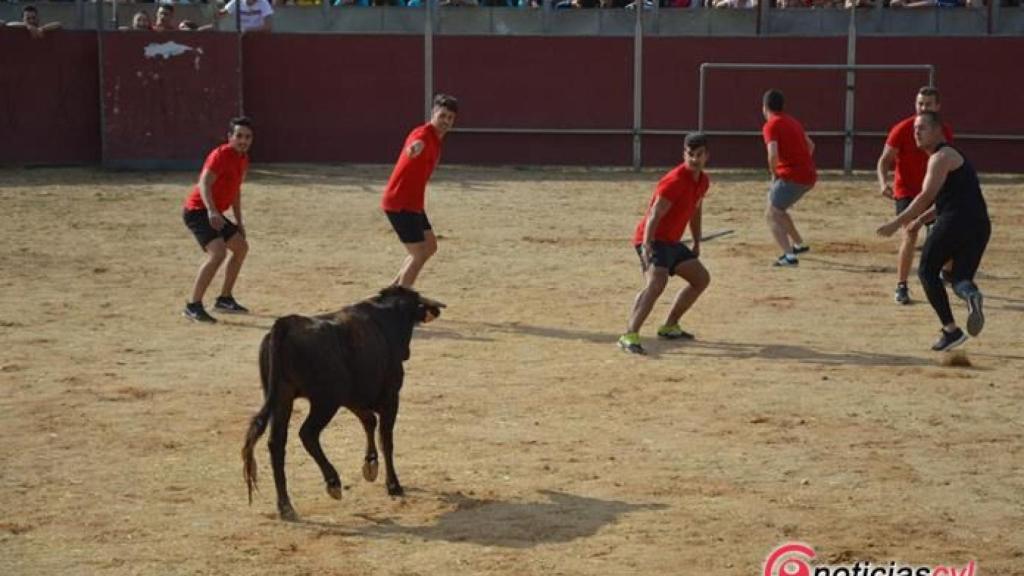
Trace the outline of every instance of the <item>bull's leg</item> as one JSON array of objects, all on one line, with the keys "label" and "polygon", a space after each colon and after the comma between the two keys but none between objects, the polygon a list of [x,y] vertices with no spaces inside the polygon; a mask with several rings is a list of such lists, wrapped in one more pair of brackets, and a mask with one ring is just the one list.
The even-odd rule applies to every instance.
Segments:
[{"label": "bull's leg", "polygon": [[268,442],[276,489],[279,514],[282,519],[292,521],[297,519],[297,515],[291,504],[287,491],[287,483],[285,473],[285,454],[289,422],[292,410],[292,399],[284,399],[275,408],[271,423],[270,437]]},{"label": "bull's leg", "polygon": [[371,482],[376,480],[379,471],[378,454],[376,446],[375,438],[377,423],[377,419],[375,415],[371,410],[363,409],[351,409],[354,414],[358,417],[362,424],[366,435],[366,449],[362,471],[365,480]]},{"label": "bull's leg", "polygon": [[398,409],[398,400],[397,397],[391,402],[380,412],[381,420],[381,443],[384,454],[386,473],[386,487],[389,495],[396,496],[400,496],[404,495],[404,491],[400,483],[394,468],[393,457],[393,431],[396,421]]},{"label": "bull's leg", "polygon": [[342,484],[338,474],[323,452],[320,442],[320,434],[336,413],[339,407],[335,404],[322,401],[318,402],[311,401],[311,406],[309,414],[300,429],[299,435],[305,448],[318,465],[324,478],[328,494],[335,499],[342,499]]}]

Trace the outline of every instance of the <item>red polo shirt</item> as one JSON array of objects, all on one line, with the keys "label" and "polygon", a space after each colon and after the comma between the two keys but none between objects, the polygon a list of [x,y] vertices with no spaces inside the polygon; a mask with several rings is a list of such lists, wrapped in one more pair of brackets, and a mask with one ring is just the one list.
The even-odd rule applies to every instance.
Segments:
[{"label": "red polo shirt", "polygon": [[[215,207],[218,211],[223,212],[232,206],[240,194],[240,188],[249,166],[249,159],[247,155],[240,154],[229,144],[225,143],[212,151],[207,157],[203,166],[203,172],[208,170],[216,175],[212,188],[212,195]],[[188,210],[204,210],[208,208],[204,203],[197,183],[183,205]]]},{"label": "red polo shirt", "polygon": [[784,113],[772,113],[763,127],[763,137],[766,144],[772,141],[777,142],[778,160],[773,172],[777,178],[808,186],[814,185],[817,177],[816,168],[807,144],[805,131],[800,123],[794,118]]},{"label": "red polo shirt", "polygon": [[[407,211],[420,213],[424,212],[424,204],[426,185],[440,158],[441,140],[432,124],[427,123],[412,130],[407,137],[381,199],[381,208],[388,212]],[[422,141],[424,146],[419,155],[413,158],[407,154],[408,147],[416,140]]]},{"label": "red polo shirt", "polygon": [[698,205],[709,188],[709,178],[704,171],[695,182],[694,174],[684,162],[670,171],[659,181],[649,203],[646,213],[636,227],[634,235],[634,245],[642,244],[645,228],[653,206],[659,197],[669,200],[672,204],[669,210],[658,223],[653,240],[661,242],[672,243],[679,242]]},{"label": "red polo shirt", "polygon": [[[894,198],[899,199],[916,197],[921,191],[929,157],[927,153],[917,147],[914,137],[914,122],[917,115],[913,115],[896,124],[890,131],[885,144],[893,148],[897,151],[893,189]],[[953,134],[949,125],[944,123],[943,130],[947,142],[952,142]]]}]

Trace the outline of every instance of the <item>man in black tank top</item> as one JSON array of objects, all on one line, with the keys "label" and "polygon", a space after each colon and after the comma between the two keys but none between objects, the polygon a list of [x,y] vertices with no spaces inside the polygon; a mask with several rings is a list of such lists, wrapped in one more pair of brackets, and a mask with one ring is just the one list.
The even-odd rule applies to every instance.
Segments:
[{"label": "man in black tank top", "polygon": [[943,325],[941,336],[931,348],[937,351],[949,350],[965,342],[967,337],[954,320],[946,291],[939,274],[945,261],[952,260],[952,282],[955,293],[968,303],[967,333],[976,337],[983,328],[982,294],[974,283],[974,277],[989,239],[991,230],[987,209],[974,168],[960,152],[946,143],[939,114],[935,112],[923,112],[915,119],[914,134],[918,147],[930,154],[921,194],[895,219],[878,228],[878,234],[889,237],[902,226],[909,224],[915,231],[934,218],[935,224],[922,249],[918,274],[929,301]]}]

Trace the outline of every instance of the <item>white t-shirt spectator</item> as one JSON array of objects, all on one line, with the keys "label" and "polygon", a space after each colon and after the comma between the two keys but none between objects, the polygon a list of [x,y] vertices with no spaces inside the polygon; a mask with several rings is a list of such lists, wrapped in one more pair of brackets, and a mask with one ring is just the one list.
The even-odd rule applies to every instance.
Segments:
[{"label": "white t-shirt spectator", "polygon": [[[273,10],[268,0],[256,0],[250,4],[247,0],[242,0],[241,17],[241,27],[243,31],[247,31],[262,27],[264,23],[264,19],[273,14]],[[226,13],[233,14],[238,0],[230,0],[223,9]]]}]

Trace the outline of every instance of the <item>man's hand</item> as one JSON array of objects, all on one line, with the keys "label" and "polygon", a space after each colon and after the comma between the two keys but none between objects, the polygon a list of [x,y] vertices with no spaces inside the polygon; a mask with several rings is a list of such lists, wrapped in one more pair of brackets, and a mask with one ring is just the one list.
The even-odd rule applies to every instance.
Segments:
[{"label": "man's hand", "polygon": [[909,224],[907,228],[908,232],[914,233],[918,231],[924,224],[924,220],[919,217]]},{"label": "man's hand", "polygon": [[695,255],[693,256],[699,257],[700,255],[700,244],[698,239],[694,239],[693,248],[692,246],[691,252]]},{"label": "man's hand", "polygon": [[215,210],[208,210],[208,216],[210,223],[211,227],[215,230],[220,231],[223,227],[225,223],[224,216],[219,212]]},{"label": "man's hand", "polygon": [[893,199],[894,195],[891,185],[886,184],[880,191],[881,195],[887,198]]},{"label": "man's hand", "polygon": [[879,236],[886,237],[890,237],[898,230],[900,226],[897,220],[893,220],[879,227],[876,232]]},{"label": "man's hand", "polygon": [[241,238],[246,238],[246,231],[244,226],[240,221],[237,225],[237,226],[238,233],[243,237]]},{"label": "man's hand", "polygon": [[650,267],[652,255],[653,254],[652,247],[650,243],[644,243],[641,247],[641,252],[642,266],[645,271]]}]

